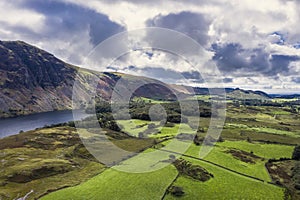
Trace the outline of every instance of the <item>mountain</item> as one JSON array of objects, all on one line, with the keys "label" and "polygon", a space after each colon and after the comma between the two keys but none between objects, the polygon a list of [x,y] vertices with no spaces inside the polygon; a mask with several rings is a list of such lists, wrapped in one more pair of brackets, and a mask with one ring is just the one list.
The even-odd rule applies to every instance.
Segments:
[{"label": "mountain", "polygon": [[126,83],[121,85],[119,89],[125,91],[127,83],[133,83],[143,85],[142,87],[135,91],[133,95],[139,96],[160,98],[167,99],[174,99],[175,97],[166,84],[159,81],[145,77],[140,77],[117,73],[101,73],[85,69],[81,69],[77,67],[64,62],[47,52],[38,48],[21,41],[0,41],[0,117],[10,117],[19,115],[57,110],[64,110],[72,108],[72,103],[73,85],[76,78],[78,80],[75,91],[78,98],[79,104],[86,101],[89,97],[93,88],[90,88],[94,80],[97,80],[97,88],[96,93],[105,100],[109,100],[113,91],[115,85],[121,77]]},{"label": "mountain", "polygon": [[61,61],[45,51],[32,46],[20,41],[14,42],[6,42],[0,41],[0,116],[11,116],[17,114],[26,114],[34,112],[38,112],[54,110],[58,110],[70,108],[70,97],[72,93],[72,81],[76,74],[76,67],[72,66]]},{"label": "mountain", "polygon": [[[74,81],[78,80],[74,90],[78,99],[75,105],[79,108],[92,94],[92,89],[93,81],[96,80],[97,84],[96,94],[105,100],[109,100],[116,84],[121,78],[124,84],[120,84],[118,90],[123,91],[132,92],[134,96],[139,96],[157,99],[167,99],[171,100],[177,97],[173,94],[173,90],[182,97],[190,95],[194,89],[196,94],[208,94],[208,88],[193,88],[188,86],[170,85],[157,80],[145,77],[119,73],[97,72],[85,69],[82,69],[64,62],[53,55],[43,50],[21,41],[0,41],[0,117],[9,117],[39,112],[72,109],[72,98]],[[239,97],[256,98],[268,98],[267,94],[260,92],[249,91],[227,88],[226,91],[229,97],[235,98]],[[143,86],[133,91],[128,91],[128,86],[132,83]],[[125,94],[119,94],[120,97]]]}]

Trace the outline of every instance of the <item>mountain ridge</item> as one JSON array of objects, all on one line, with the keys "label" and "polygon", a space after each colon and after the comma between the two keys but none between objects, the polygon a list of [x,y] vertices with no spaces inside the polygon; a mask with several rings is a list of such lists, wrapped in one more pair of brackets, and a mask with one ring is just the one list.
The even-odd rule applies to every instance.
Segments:
[{"label": "mountain ridge", "polygon": [[[78,84],[76,90],[80,99],[78,99],[81,103],[86,101],[91,93],[90,83],[94,76],[98,81],[98,85],[96,93],[105,100],[109,100],[113,91],[114,86],[121,77],[129,83],[133,82],[144,85],[135,91],[134,95],[150,98],[171,99],[176,98],[171,90],[175,91],[181,95],[186,96],[193,94],[204,95],[210,94],[208,88],[194,88],[190,86],[183,86],[167,84],[152,78],[137,76],[115,72],[97,72],[72,65],[65,62],[57,58],[52,54],[34,46],[21,41],[0,41],[0,117],[9,117],[47,111],[72,109],[72,98],[74,81],[77,80]],[[236,91],[247,94],[256,95],[257,98],[270,98],[266,93],[259,91],[248,91],[239,89],[227,88],[225,90],[228,95]],[[126,89],[125,84],[121,88]]]}]

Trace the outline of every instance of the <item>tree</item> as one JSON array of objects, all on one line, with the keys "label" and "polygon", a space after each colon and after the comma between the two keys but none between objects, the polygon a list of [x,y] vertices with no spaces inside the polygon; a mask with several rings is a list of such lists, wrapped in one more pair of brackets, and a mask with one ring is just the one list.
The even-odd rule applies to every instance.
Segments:
[{"label": "tree", "polygon": [[225,140],[220,136],[217,141],[218,142],[224,142]]},{"label": "tree", "polygon": [[146,138],[147,137],[145,133],[141,132],[138,133],[138,138]]},{"label": "tree", "polygon": [[176,160],[176,156],[172,154],[169,155],[169,159],[172,163],[173,162]]},{"label": "tree", "polygon": [[299,145],[295,147],[292,155],[292,159],[295,160],[300,160],[300,145]]},{"label": "tree", "polygon": [[175,196],[180,197],[178,196],[183,196],[184,194],[183,188],[178,186],[172,186],[170,189],[170,193]]},{"label": "tree", "polygon": [[148,125],[148,129],[153,129],[157,126],[153,123],[149,123]]},{"label": "tree", "polygon": [[247,142],[252,143],[252,141],[250,137],[247,137]]}]

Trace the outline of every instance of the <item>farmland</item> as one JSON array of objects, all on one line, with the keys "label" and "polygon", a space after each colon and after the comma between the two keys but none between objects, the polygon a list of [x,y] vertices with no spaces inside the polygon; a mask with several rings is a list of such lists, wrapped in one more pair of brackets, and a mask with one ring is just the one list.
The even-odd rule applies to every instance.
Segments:
[{"label": "farmland", "polygon": [[[295,183],[289,174],[293,174],[293,167],[297,165],[297,161],[291,159],[296,145],[300,143],[300,132],[299,115],[286,107],[282,108],[266,106],[239,106],[229,102],[227,109],[227,117],[219,139],[207,135],[211,119],[207,113],[199,120],[199,127],[191,127],[198,119],[194,116],[184,116],[191,123],[177,121],[179,113],[174,102],[144,99],[134,102],[130,111],[133,118],[113,121],[112,117],[107,111],[97,114],[98,120],[102,128],[100,132],[97,128],[93,127],[90,119],[83,120],[75,130],[72,123],[43,128],[2,139],[3,144],[0,151],[1,159],[5,161],[3,174],[1,178],[1,198],[8,199],[13,196],[23,196],[33,188],[37,191],[30,197],[49,200],[56,199],[186,199],[265,199],[281,199],[290,198],[297,199],[298,191],[294,189]],[[161,104],[172,116],[163,123],[157,120],[150,121],[148,116],[143,112],[143,106],[148,109],[153,105]],[[199,154],[201,148],[212,147],[210,152],[202,158]],[[117,153],[112,152],[115,146],[126,151]],[[206,112],[209,105],[205,102],[201,112]],[[82,143],[89,142],[89,146],[84,147]],[[205,143],[205,138],[209,139],[212,143]],[[39,174],[41,168],[44,175]],[[92,156],[89,151],[94,152]],[[55,184],[59,180],[59,184]]]}]

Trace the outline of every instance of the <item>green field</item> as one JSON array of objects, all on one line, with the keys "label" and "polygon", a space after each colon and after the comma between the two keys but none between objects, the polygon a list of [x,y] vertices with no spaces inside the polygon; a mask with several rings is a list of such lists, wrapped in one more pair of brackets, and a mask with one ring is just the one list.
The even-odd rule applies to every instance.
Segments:
[{"label": "green field", "polygon": [[[90,199],[145,199],[149,200],[166,199],[286,199],[288,193],[281,185],[289,188],[289,193],[294,192],[295,185],[290,177],[296,161],[291,159],[295,146],[300,143],[300,131],[299,115],[287,107],[255,106],[236,105],[233,101],[227,108],[226,122],[221,134],[222,139],[218,140],[207,155],[200,157],[200,148],[208,148],[202,142],[210,125],[211,117],[197,117],[185,116],[192,125],[199,122],[199,127],[193,129],[186,123],[181,124],[168,122],[163,125],[158,121],[149,121],[137,119],[125,120],[118,120],[121,130],[111,127],[105,127],[100,130],[92,127],[75,129],[64,125],[56,127],[39,129],[3,139],[0,155],[3,167],[0,179],[0,199],[11,199],[22,197],[33,188],[38,191],[30,197],[49,200]],[[212,175],[209,180],[205,181],[195,178],[199,172],[200,167]],[[181,187],[184,193],[181,197],[176,197],[172,191],[173,186]],[[152,104],[162,103],[161,101],[142,98],[137,100]],[[89,142],[88,150],[92,150],[99,162],[91,154],[82,143]],[[102,118],[112,123],[107,113],[103,113]],[[177,110],[174,103],[165,107],[171,110]],[[175,163],[182,159],[187,162],[178,167]],[[125,150],[112,153],[115,146]],[[208,96],[201,96],[202,100],[208,101]],[[195,140],[190,136],[196,132],[197,136]],[[110,163],[106,167],[103,163]]]},{"label": "green field", "polygon": [[[185,176],[181,176],[175,181],[173,185],[182,187],[185,193],[180,199],[225,199],[247,199],[251,200],[258,199],[265,199],[276,200],[274,199],[282,200],[284,196],[284,190],[280,187],[247,178],[228,172],[206,163],[192,159],[184,158],[205,168],[214,175],[214,178],[206,182],[196,181]],[[177,199],[177,198],[168,193],[165,199]]]},{"label": "green field", "polygon": [[159,126],[159,122],[157,121],[149,121],[133,119],[131,120],[118,120],[118,124],[119,124],[123,127],[123,131],[133,136],[138,137],[139,133],[146,131],[148,128],[149,123],[154,124],[158,127],[154,128],[156,129],[153,134],[149,134],[148,137],[155,138],[159,138],[170,137],[175,136],[180,133],[194,133],[195,135],[195,130],[193,130],[187,125],[189,124],[174,124],[174,127],[168,127],[164,126],[164,127]]},{"label": "green field", "polygon": [[[248,175],[267,181],[271,181],[270,177],[265,167],[265,163],[270,159],[278,159],[282,157],[291,158],[292,153],[294,147],[285,145],[269,144],[255,143],[251,143],[244,141],[226,141],[216,143],[211,152],[206,156],[202,159],[209,161],[225,167],[235,171],[241,173]],[[254,163],[245,162],[239,159],[230,154],[228,150],[235,150],[247,152],[252,152],[255,157],[250,160]],[[196,146],[195,144],[191,144],[189,148],[185,154],[199,159],[199,153],[202,146]],[[168,144],[168,140],[162,143],[164,144]]]},{"label": "green field", "polygon": [[[175,178],[178,172],[171,164],[166,167],[150,173],[129,173],[118,171],[114,169],[108,169],[101,174],[78,186],[65,189],[50,194],[41,199],[82,199],[82,197],[89,199],[160,199],[164,195],[165,191]],[[262,199],[267,196],[270,199],[283,199],[283,189],[279,187],[239,175],[208,163],[183,156],[183,158],[195,164],[203,167],[213,174],[213,178],[206,182],[200,182],[185,176],[180,175],[173,185],[183,187],[185,194],[181,199]],[[149,164],[142,161],[143,154],[127,160],[122,163],[123,167],[119,168],[125,170],[127,165],[134,164],[138,167]],[[174,199],[175,197],[168,193],[164,199]],[[212,153],[220,158],[225,155]],[[218,164],[225,164],[226,159],[224,159]],[[207,160],[213,160],[213,157],[208,156]],[[234,170],[237,167],[233,165],[231,166]],[[232,158],[229,162],[235,162]]]},{"label": "green field", "polygon": [[252,151],[254,154],[259,156],[263,158],[269,159],[274,158],[278,159],[282,157],[290,158],[292,154],[294,147],[294,146],[283,145],[273,144],[264,144],[256,142],[248,143],[250,142],[244,141],[224,141],[226,142],[218,143],[218,146],[230,148],[240,149],[248,152]]},{"label": "green field", "polygon": [[266,127],[250,127],[246,125],[242,124],[235,124],[227,123],[226,126],[226,128],[239,128],[243,130],[247,130],[256,132],[261,133],[267,133],[272,134],[283,135],[293,137],[300,137],[300,133],[299,131],[295,132],[290,131],[280,130],[272,128]]},{"label": "green field", "polygon": [[[105,171],[99,175],[80,185],[73,187],[61,190],[50,194],[42,198],[42,200],[57,200],[74,199],[72,200],[81,199],[104,199],[102,200],[111,199],[144,199],[146,200],[161,199],[169,185],[176,177],[178,172],[174,166],[170,165],[164,168],[153,172],[145,173],[129,173],[118,171],[114,169],[109,169]],[[135,157],[126,161],[122,164],[126,165],[126,162],[133,162],[129,160],[135,160]]]}]

